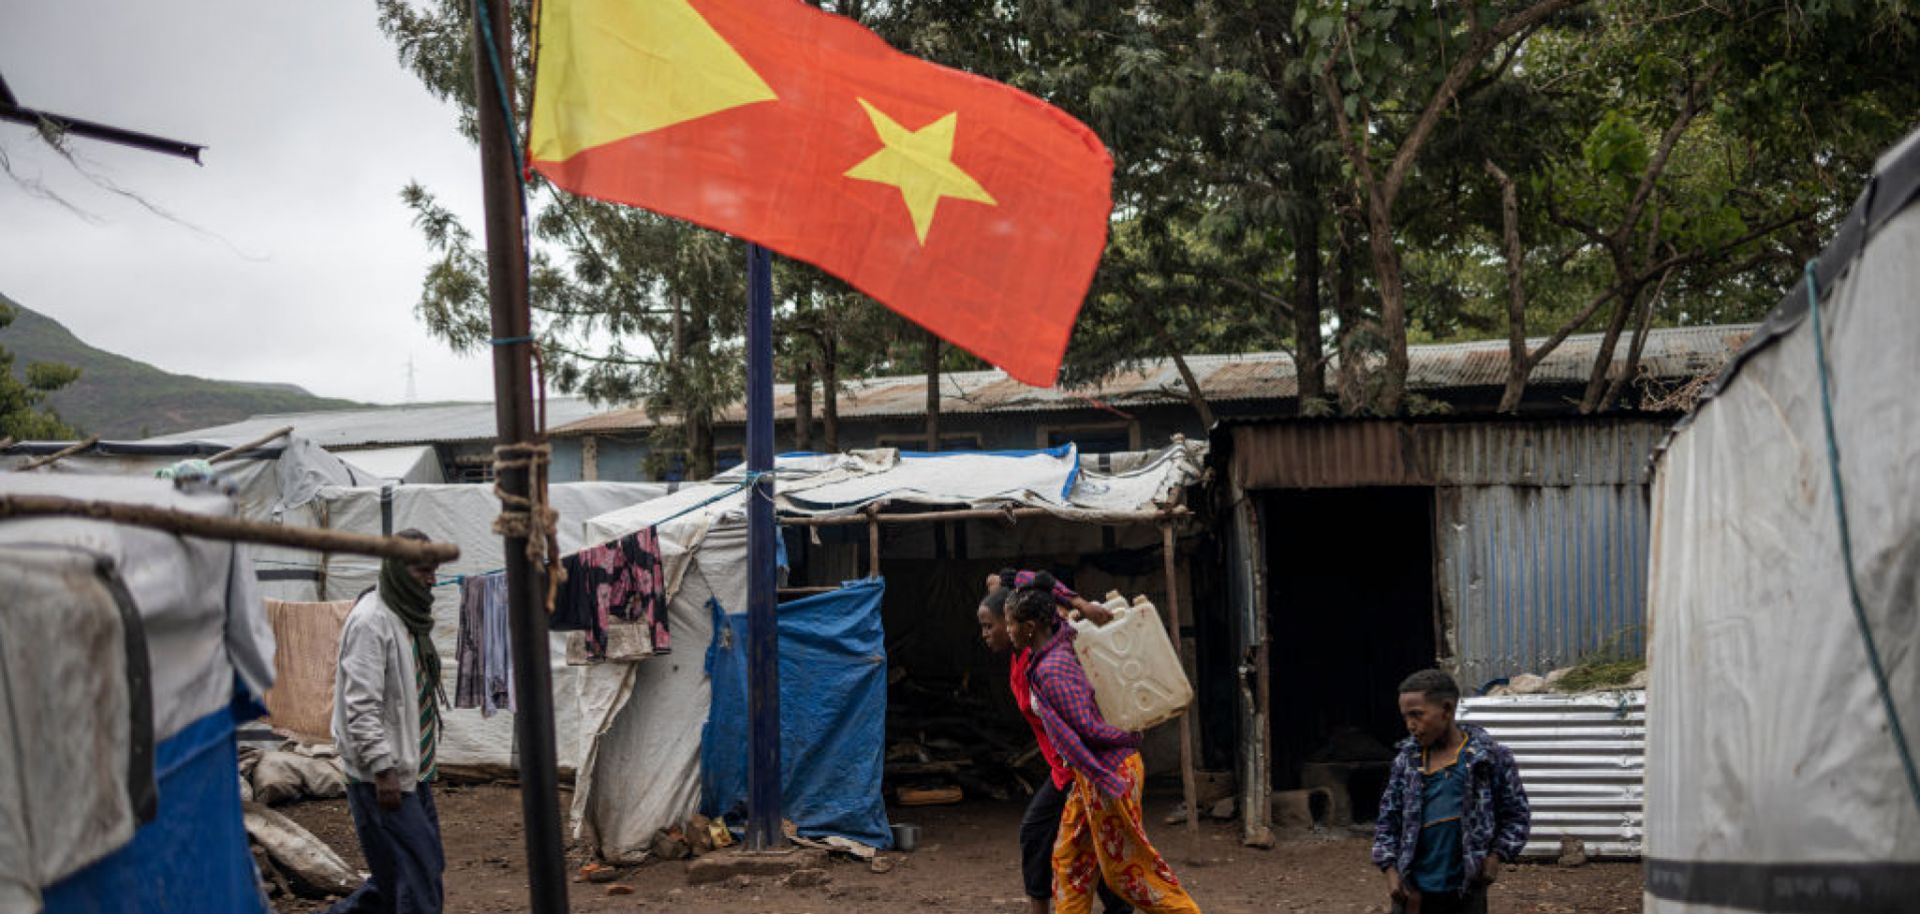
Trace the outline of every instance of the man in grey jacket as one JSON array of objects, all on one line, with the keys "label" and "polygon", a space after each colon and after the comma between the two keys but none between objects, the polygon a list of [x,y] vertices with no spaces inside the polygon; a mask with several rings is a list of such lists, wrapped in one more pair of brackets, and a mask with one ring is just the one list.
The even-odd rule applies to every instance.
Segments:
[{"label": "man in grey jacket", "polygon": [[[382,566],[378,586],[362,596],[348,617],[341,636],[332,725],[335,742],[349,779],[348,798],[356,832],[371,876],[358,890],[332,907],[328,914],[439,914],[443,906],[444,854],[431,790],[443,704],[439,658],[432,642],[432,588],[437,567],[386,559]],[[395,535],[426,542],[428,536],[411,528]]]}]

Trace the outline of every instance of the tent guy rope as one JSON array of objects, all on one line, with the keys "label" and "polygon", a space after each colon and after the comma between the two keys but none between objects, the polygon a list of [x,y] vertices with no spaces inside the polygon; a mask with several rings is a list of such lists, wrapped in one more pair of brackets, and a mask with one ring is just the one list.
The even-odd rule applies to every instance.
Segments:
[{"label": "tent guy rope", "polygon": [[1907,784],[1916,808],[1920,808],[1920,774],[1904,731],[1874,634],[1867,616],[1857,580],[1832,402],[1826,348],[1821,316],[1817,260],[1809,260],[1805,267],[1805,284],[1807,291],[1829,470],[1831,479],[1838,533],[1850,603],[1889,727],[1890,735],[1903,767]]}]

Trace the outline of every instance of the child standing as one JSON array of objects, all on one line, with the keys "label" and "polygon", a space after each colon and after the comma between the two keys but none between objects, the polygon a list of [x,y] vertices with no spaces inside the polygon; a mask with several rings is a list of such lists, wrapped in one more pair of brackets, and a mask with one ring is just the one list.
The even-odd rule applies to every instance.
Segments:
[{"label": "child standing", "polygon": [[1486,887],[1497,879],[1502,862],[1511,862],[1523,851],[1530,829],[1530,807],[1511,752],[1480,728],[1455,720],[1461,692],[1452,677],[1441,670],[1425,670],[1407,677],[1399,687],[1399,707],[1410,737],[1400,744],[1377,819],[1372,861],[1386,873],[1395,914],[1486,914]]}]

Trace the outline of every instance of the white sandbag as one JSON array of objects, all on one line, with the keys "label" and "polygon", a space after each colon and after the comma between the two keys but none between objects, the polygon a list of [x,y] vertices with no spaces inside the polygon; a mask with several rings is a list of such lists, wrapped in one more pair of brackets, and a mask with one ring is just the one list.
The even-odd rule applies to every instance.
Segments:
[{"label": "white sandbag", "polygon": [[257,803],[251,803],[242,807],[245,827],[250,838],[265,849],[274,864],[290,877],[318,892],[336,895],[348,895],[361,884],[361,877],[328,845],[286,816]]},{"label": "white sandbag", "polygon": [[346,795],[346,779],[336,760],[313,758],[293,751],[274,750],[262,753],[252,772],[252,783],[255,801],[271,805],[306,798],[336,798]]}]

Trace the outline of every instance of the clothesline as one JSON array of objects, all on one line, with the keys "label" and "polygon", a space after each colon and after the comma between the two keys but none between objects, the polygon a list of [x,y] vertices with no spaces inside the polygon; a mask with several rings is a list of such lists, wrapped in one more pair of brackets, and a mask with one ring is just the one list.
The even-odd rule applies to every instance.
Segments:
[{"label": "clothesline", "polygon": [[[652,529],[677,519],[735,494],[757,483],[760,478],[771,478],[776,476],[776,471],[749,471],[741,482],[725,490],[658,520],[649,525]],[[497,568],[488,571],[455,575],[437,579],[435,586],[444,586],[448,584],[461,584],[467,577],[481,577],[503,573],[504,568]],[[617,541],[617,537],[612,540],[584,547],[574,553],[602,547]]]}]

